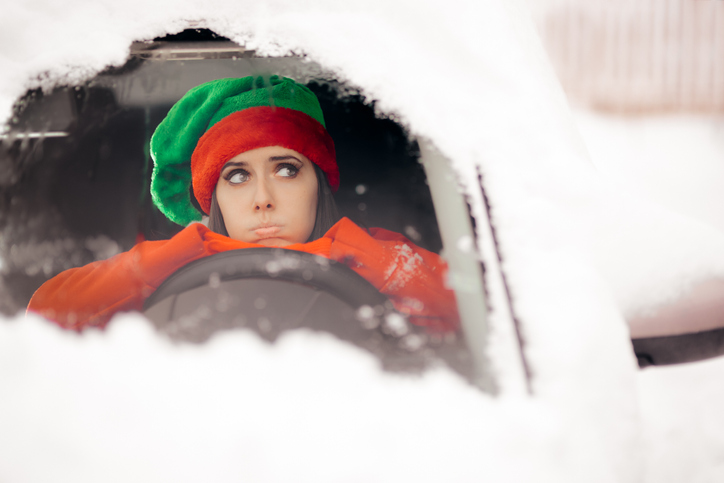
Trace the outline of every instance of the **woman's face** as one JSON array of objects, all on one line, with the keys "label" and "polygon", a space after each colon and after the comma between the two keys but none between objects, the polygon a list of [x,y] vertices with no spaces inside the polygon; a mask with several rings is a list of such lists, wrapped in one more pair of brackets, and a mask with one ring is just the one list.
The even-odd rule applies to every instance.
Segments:
[{"label": "woman's face", "polygon": [[230,237],[242,241],[270,246],[284,246],[307,241],[315,224],[317,204],[317,179],[312,162],[296,151],[276,146],[271,146],[244,152],[231,159],[222,168],[216,188],[216,198]]}]

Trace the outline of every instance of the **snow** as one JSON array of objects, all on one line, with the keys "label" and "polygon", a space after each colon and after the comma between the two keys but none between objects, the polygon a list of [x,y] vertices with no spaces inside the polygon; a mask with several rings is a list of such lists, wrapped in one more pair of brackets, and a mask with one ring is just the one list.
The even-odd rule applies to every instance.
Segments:
[{"label": "snow", "polygon": [[[0,342],[0,452],[0,480],[11,482],[42,481],[264,481],[478,481],[489,478],[499,481],[539,481],[541,474],[553,481],[579,481],[586,476],[585,465],[566,466],[567,458],[596,464],[598,456],[579,445],[564,451],[571,436],[581,442],[597,439],[584,431],[561,432],[569,415],[557,413],[556,408],[522,398],[490,397],[444,369],[435,369],[419,377],[384,374],[370,355],[330,337],[304,332],[287,333],[271,346],[249,332],[240,331],[213,338],[206,346],[175,345],[154,335],[149,324],[137,315],[118,315],[106,333],[91,330],[82,336],[61,330],[35,318],[2,322]],[[603,474],[588,481],[611,481]]]},{"label": "snow", "polygon": [[[11,264],[24,267],[27,274],[32,276],[43,271],[47,275],[58,272],[55,265],[62,264],[61,269],[67,269],[76,266],[80,263],[79,254],[74,240],[70,238],[61,238],[51,241],[44,241],[36,243],[28,243],[23,245],[13,244],[10,249]],[[85,241],[84,245],[93,255],[96,260],[105,260],[120,252],[120,248],[117,243],[104,235],[94,237],[88,237]]]},{"label": "snow", "polygon": [[396,251],[395,258],[385,272],[384,276],[387,281],[387,285],[390,290],[396,290],[405,286],[408,281],[414,277],[419,266],[425,262],[419,254],[413,252],[412,248],[406,244],[402,244],[394,247]]},{"label": "snow", "polygon": [[[590,243],[594,250],[599,269],[609,281],[622,312],[629,317],[652,309],[684,293],[699,281],[724,277],[724,255],[721,249],[724,239],[724,193],[720,188],[724,182],[724,142],[721,134],[722,118],[710,115],[646,116],[631,118],[597,114],[577,108],[575,118],[592,156],[592,161],[610,193],[606,210],[600,209],[595,228],[588,222],[592,230]],[[581,219],[591,215],[580,212]]]},{"label": "snow", "polygon": [[639,116],[623,116],[612,114],[600,114],[578,107],[573,110],[576,123],[590,152],[592,161],[599,172],[620,189],[647,199],[681,215],[694,218],[724,232],[724,201],[721,188],[724,177],[724,116],[708,114],[678,114]]},{"label": "snow", "polygon": [[707,361],[665,368],[647,368],[638,375],[641,410],[644,426],[642,442],[648,449],[646,453],[646,465],[648,469],[644,482],[673,483],[684,481],[700,483],[724,481],[724,419],[720,413],[724,400],[724,387],[719,383],[724,367],[724,359],[718,358]]},{"label": "snow", "polygon": [[[330,338],[302,332],[287,335],[271,347],[246,332],[229,333],[203,346],[174,346],[152,334],[147,324],[135,316],[118,316],[107,332],[65,333],[39,320],[0,321],[0,481],[194,480],[423,481],[666,481],[684,473],[709,482],[721,473],[722,440],[705,428],[703,417],[724,403],[722,395],[707,382],[719,380],[724,370],[720,362],[637,373],[624,319],[677,297],[698,280],[724,276],[724,236],[716,214],[723,204],[712,194],[722,171],[712,156],[696,152],[698,175],[677,167],[658,179],[697,193],[703,180],[709,188],[689,203],[674,202],[647,173],[646,163],[636,165],[638,180],[599,161],[628,155],[606,151],[608,137],[585,134],[586,116],[579,116],[582,138],[522,3],[499,0],[428,2],[375,0],[344,2],[329,0],[252,2],[235,0],[127,2],[96,0],[4,2],[0,19],[0,117],[10,118],[12,105],[27,89],[86,80],[109,65],[123,65],[131,43],[201,25],[269,56],[301,51],[372,100],[378,110],[408,127],[413,135],[429,140],[452,162],[480,227],[488,223],[478,179],[481,174],[508,286],[503,283],[490,233],[485,232],[478,248],[490,274],[490,363],[501,391],[496,397],[481,393],[442,368],[415,378],[384,374],[370,357]],[[532,376],[533,396],[525,395],[510,362],[513,317],[520,321]],[[673,167],[674,150],[662,147],[667,165]],[[513,312],[508,309],[506,286],[513,301]]]}]

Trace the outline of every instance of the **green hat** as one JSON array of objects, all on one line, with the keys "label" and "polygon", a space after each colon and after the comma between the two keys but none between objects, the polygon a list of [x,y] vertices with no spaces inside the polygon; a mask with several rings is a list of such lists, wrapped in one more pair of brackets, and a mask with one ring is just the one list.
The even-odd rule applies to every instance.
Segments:
[{"label": "green hat", "polygon": [[154,163],[151,185],[152,198],[155,204],[171,221],[183,225],[200,220],[201,214],[193,206],[190,199],[191,186],[202,210],[208,214],[212,197],[221,169],[228,160],[243,152],[266,146],[280,146],[297,151],[319,166],[326,175],[333,190],[340,184],[333,141],[326,130],[323,115],[316,96],[305,86],[287,78],[275,77],[252,77],[220,79],[203,84],[190,90],[171,109],[166,117],[158,126],[151,139],[151,153]]}]

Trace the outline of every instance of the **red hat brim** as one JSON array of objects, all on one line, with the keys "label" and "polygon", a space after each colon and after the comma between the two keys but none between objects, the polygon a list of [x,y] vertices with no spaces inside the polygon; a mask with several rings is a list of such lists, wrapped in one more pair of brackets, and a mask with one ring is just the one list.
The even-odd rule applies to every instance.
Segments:
[{"label": "red hat brim", "polygon": [[333,191],[339,188],[339,174],[333,140],[322,124],[308,115],[293,109],[276,107],[262,106],[248,108],[230,115],[213,125],[200,139],[192,155],[191,162],[192,183],[194,194],[204,212],[208,214],[210,210],[212,195],[219,179],[221,170],[226,163],[239,154],[254,149],[271,146],[279,146],[299,152],[313,162],[324,172]]}]

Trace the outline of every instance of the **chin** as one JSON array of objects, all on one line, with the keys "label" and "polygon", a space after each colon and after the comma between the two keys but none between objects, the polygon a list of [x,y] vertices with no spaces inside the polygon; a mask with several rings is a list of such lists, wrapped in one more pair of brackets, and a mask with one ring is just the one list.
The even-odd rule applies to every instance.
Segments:
[{"label": "chin", "polygon": [[278,238],[266,238],[268,239],[263,239],[255,242],[255,243],[266,246],[273,247],[280,247],[287,246],[293,244],[293,242],[284,239]]}]

